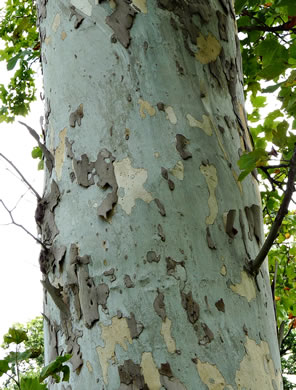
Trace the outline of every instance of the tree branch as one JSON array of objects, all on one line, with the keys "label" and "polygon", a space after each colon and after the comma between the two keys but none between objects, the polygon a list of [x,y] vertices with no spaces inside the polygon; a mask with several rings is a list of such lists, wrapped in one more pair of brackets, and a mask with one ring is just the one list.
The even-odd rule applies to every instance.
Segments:
[{"label": "tree branch", "polygon": [[16,171],[23,181],[31,190],[35,195],[38,201],[42,200],[41,199],[41,197],[31,184],[28,182],[19,170],[8,158],[1,153],[0,152],[0,157],[1,157]]},{"label": "tree branch", "polygon": [[295,191],[294,184],[296,173],[296,144],[294,150],[292,157],[290,161],[290,169],[289,169],[287,186],[284,197],[277,214],[269,233],[262,247],[254,261],[251,261],[248,268],[250,273],[254,275],[258,274],[259,270],[276,238],[279,230],[281,226],[283,220],[285,216],[288,212],[288,207],[294,191]]},{"label": "tree branch", "polygon": [[12,213],[12,211],[8,209],[8,208],[5,204],[1,198],[0,201],[0,202],[8,213],[10,217],[11,221],[12,224],[22,229],[23,230],[30,236],[38,243],[44,248],[46,249],[46,248],[45,244],[36,237],[22,225],[17,223],[14,219]]},{"label": "tree branch", "polygon": [[295,29],[290,29],[288,23],[286,23],[278,26],[256,25],[252,25],[240,26],[238,29],[239,32],[260,31],[265,32],[280,32],[289,31],[295,32]]}]

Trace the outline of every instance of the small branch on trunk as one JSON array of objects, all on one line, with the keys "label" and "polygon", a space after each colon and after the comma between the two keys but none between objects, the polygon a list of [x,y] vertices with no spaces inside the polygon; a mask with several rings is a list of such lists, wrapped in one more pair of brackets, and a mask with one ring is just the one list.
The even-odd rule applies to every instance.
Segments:
[{"label": "small branch on trunk", "polygon": [[36,237],[22,225],[17,223],[14,219],[12,213],[12,212],[6,205],[3,201],[4,200],[0,199],[0,202],[9,215],[11,220],[11,224],[12,224],[20,228],[24,231],[35,240],[38,244],[42,245],[42,247],[46,249],[46,248],[45,244]]},{"label": "small branch on trunk", "polygon": [[51,153],[47,148],[40,140],[40,138],[37,132],[31,127],[25,123],[21,121],[19,121],[20,124],[24,126],[28,130],[30,134],[37,142],[39,147],[42,151],[43,155],[45,156],[46,160],[49,165],[49,169],[51,172],[52,167],[54,167],[54,158]]},{"label": "small branch on trunk", "polygon": [[288,180],[286,189],[284,197],[277,214],[275,219],[272,225],[269,233],[264,243],[255,260],[250,262],[247,268],[250,273],[255,276],[258,274],[259,270],[265,259],[278,234],[280,228],[283,220],[288,211],[289,204],[291,200],[293,193],[295,189],[294,185],[296,173],[296,146],[295,144],[293,155],[290,161],[290,167],[288,175]]},{"label": "small branch on trunk", "polygon": [[41,197],[31,184],[27,181],[23,175],[19,170],[6,156],[1,153],[0,152],[0,157],[1,157],[16,171],[22,180],[32,192],[33,192],[39,202],[41,199]]}]

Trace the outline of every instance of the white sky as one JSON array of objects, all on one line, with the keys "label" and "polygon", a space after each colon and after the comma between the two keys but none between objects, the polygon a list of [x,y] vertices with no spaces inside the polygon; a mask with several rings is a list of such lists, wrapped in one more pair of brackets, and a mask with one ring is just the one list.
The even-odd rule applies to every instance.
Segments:
[{"label": "white sky", "polygon": [[[42,310],[42,290],[40,282],[41,276],[38,263],[39,247],[32,238],[19,228],[11,225],[7,226],[2,225],[10,222],[10,217],[0,204],[0,344],[3,335],[14,322],[24,323],[40,314]],[[43,171],[37,171],[37,160],[32,159],[31,152],[36,143],[25,128],[17,122],[12,124],[0,123],[0,152],[13,162],[38,192],[42,195],[43,185]],[[13,214],[16,222],[22,224],[36,236],[36,228],[34,218],[36,203],[35,196],[29,191],[24,183],[20,181],[13,169],[0,158],[0,197],[10,209],[19,202]],[[43,112],[43,104],[40,100],[32,105],[30,116],[19,118],[40,133],[39,119]],[[6,69],[6,64],[0,62],[0,82],[5,84],[10,76]],[[0,0],[0,6],[4,3]]]}]

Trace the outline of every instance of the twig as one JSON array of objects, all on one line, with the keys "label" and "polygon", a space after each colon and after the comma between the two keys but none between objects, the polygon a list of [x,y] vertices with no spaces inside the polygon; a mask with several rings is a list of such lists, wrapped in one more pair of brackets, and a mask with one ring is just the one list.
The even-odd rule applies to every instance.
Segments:
[{"label": "twig", "polygon": [[20,124],[27,128],[27,129],[31,135],[37,142],[39,147],[42,151],[46,159],[46,161],[49,165],[48,168],[50,172],[54,166],[54,159],[51,153],[47,148],[40,140],[40,138],[37,132],[31,127],[25,123],[21,121],[19,121]]},{"label": "twig", "polygon": [[26,232],[29,235],[38,243],[43,246],[46,250],[46,247],[42,241],[41,241],[36,237],[22,225],[15,222],[14,217],[13,219],[12,211],[8,209],[8,208],[5,204],[1,198],[0,201],[0,202],[8,213],[11,219],[12,224],[20,228]]},{"label": "twig", "polygon": [[294,191],[294,184],[296,173],[296,144],[294,150],[292,157],[290,161],[290,169],[289,169],[287,186],[284,197],[277,214],[275,219],[272,225],[269,233],[262,247],[254,261],[250,262],[249,268],[249,272],[254,275],[257,275],[261,266],[263,263],[267,255],[277,236],[279,230],[281,226],[283,220],[285,216],[288,212],[288,207]]},{"label": "twig", "polygon": [[264,166],[265,169],[269,169],[284,168],[288,168],[289,166],[289,164],[277,164],[279,165],[274,165]]},{"label": "twig", "polygon": [[22,194],[17,201],[14,206],[10,211],[12,212],[16,209],[18,205],[30,189],[28,188],[25,193]]},{"label": "twig", "polygon": [[[281,342],[281,346],[282,345],[286,342],[285,341],[291,332],[293,328],[292,324],[290,327],[289,325],[289,329],[285,336],[283,338]],[[289,349],[290,348],[284,350],[284,355]]]},{"label": "twig", "polygon": [[239,32],[258,31],[267,32],[275,32],[273,33],[279,32],[290,31],[294,32],[295,30],[288,27],[288,24],[284,24],[277,26],[273,26],[261,25],[263,26],[257,25],[252,25],[240,26],[238,29]]},{"label": "twig", "polygon": [[259,166],[258,169],[260,169],[264,172],[272,187],[273,191],[275,191],[275,185],[276,185],[281,188],[281,187],[283,183],[271,177],[271,176],[268,171],[269,168],[263,166]]},{"label": "twig", "polygon": [[12,166],[15,171],[16,171],[23,181],[31,190],[35,195],[36,196],[38,201],[42,200],[41,199],[41,197],[31,184],[27,181],[23,175],[15,165],[5,156],[1,153],[0,152],[0,157],[1,157]]},{"label": "twig", "polygon": [[278,344],[280,350],[284,337],[284,335],[285,323],[286,322],[282,321],[278,330]]}]

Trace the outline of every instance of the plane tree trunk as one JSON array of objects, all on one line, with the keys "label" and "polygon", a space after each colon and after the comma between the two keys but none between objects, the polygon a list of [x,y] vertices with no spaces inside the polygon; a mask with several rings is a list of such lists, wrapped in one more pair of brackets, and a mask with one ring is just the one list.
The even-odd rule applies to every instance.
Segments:
[{"label": "plane tree trunk", "polygon": [[238,182],[237,160],[244,151],[252,148],[244,111],[241,61],[233,7],[231,0],[131,0],[98,1],[90,0],[39,1],[38,5],[45,93],[46,169],[45,193],[35,213],[44,245],[40,257],[40,265],[43,272],[46,362],[65,352],[72,353],[70,382],[57,384],[51,381],[49,389],[151,389],[229,389],[281,389],[280,362],[267,266],[263,267],[256,281],[243,268],[256,256],[264,240],[259,192],[256,179],[251,175],[242,182]]}]

